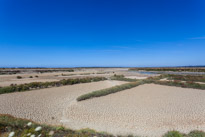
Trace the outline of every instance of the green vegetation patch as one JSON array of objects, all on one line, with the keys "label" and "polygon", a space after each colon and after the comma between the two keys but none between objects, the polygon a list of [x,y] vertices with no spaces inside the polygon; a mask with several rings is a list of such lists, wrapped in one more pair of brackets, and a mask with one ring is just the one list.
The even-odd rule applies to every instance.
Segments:
[{"label": "green vegetation patch", "polygon": [[106,80],[106,78],[104,77],[94,77],[92,78],[86,78],[70,79],[66,79],[58,81],[52,82],[35,82],[23,84],[17,85],[13,85],[5,87],[1,87],[0,90],[0,94],[16,92],[29,91],[27,90],[38,89],[53,87],[57,87],[65,85],[70,85],[82,83],[86,83],[99,81]]},{"label": "green vegetation patch", "polygon": [[112,80],[116,80],[123,81],[134,82],[138,80],[135,79],[125,78],[124,75],[116,75],[116,74],[112,76],[111,79]]},{"label": "green vegetation patch", "polygon": [[[174,81],[161,81],[159,80],[166,77],[166,75],[159,75],[161,76],[151,77],[150,77],[144,80],[140,80],[133,82],[128,83],[120,85],[105,89],[94,91],[93,92],[82,95],[77,98],[77,101],[80,101],[92,98],[103,96],[114,93],[128,89],[144,84],[152,83],[157,84],[170,86],[174,86],[178,87],[187,88],[201,89],[205,90],[205,84],[200,84],[192,82],[188,82]],[[120,75],[121,76],[116,76],[119,78],[124,77]]]},{"label": "green vegetation patch", "polygon": [[164,76],[168,78],[168,80],[178,80],[185,81],[200,82],[205,82],[205,75],[198,75],[200,76],[196,75],[180,75],[168,74]]},{"label": "green vegetation patch", "polygon": [[189,88],[200,89],[205,90],[205,84],[200,84],[192,82],[183,82],[177,80],[173,81],[155,81],[152,83],[157,84],[171,86],[173,86],[185,88]]},{"label": "green vegetation patch", "polygon": [[114,93],[128,89],[141,85],[145,83],[151,83],[154,81],[150,79],[145,79],[147,80],[142,80],[134,82],[132,82],[113,87],[100,90],[94,91],[93,92],[82,95],[77,98],[77,101],[80,101],[96,97],[104,96],[110,94]]},{"label": "green vegetation patch", "polygon": [[97,137],[113,137],[115,136],[105,133],[97,132],[94,130],[89,129],[75,130],[67,129],[61,126],[50,126],[36,123],[32,121],[24,119],[16,118],[12,116],[8,115],[0,115],[0,136],[6,136],[13,135],[13,137],[24,137],[34,135],[37,137],[39,136],[44,137],[65,137],[63,136],[70,137],[92,137],[96,136]]},{"label": "green vegetation patch", "polygon": [[167,132],[164,136],[163,134],[163,137],[183,137],[183,136],[180,132],[176,131],[171,131]]},{"label": "green vegetation patch", "polygon": [[18,79],[22,79],[22,77],[20,76],[15,77]]},{"label": "green vegetation patch", "polygon": [[[34,135],[37,137],[39,136],[44,137],[114,137],[116,136],[107,133],[105,132],[98,132],[94,130],[86,128],[87,129],[76,130],[68,129],[62,126],[53,126],[42,124],[37,123],[30,120],[18,118],[16,118],[10,115],[4,115],[0,114],[0,136],[4,136],[6,137],[10,135],[12,135],[12,137],[25,137],[33,135],[34,137]],[[195,130],[193,131],[192,131],[188,134],[184,134],[177,131],[169,131],[162,136],[163,137],[205,137],[205,132],[196,130]],[[133,137],[135,137],[132,135],[122,136],[121,134],[115,137]]]},{"label": "green vegetation patch", "polygon": [[166,71],[181,72],[205,72],[205,67],[164,67],[158,68],[152,67],[154,68],[148,67],[150,68],[131,68],[128,70],[137,71],[141,71],[139,70],[148,71]]}]

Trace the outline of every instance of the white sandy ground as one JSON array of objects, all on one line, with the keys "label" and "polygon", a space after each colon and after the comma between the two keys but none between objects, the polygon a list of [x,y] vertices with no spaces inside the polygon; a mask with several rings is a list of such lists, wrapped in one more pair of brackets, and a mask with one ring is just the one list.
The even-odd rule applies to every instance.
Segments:
[{"label": "white sandy ground", "polygon": [[[128,69],[129,68],[86,68],[82,69],[73,69],[76,71],[72,72],[54,72],[38,73],[27,70],[29,71],[25,73],[14,74],[10,75],[0,75],[0,87],[9,86],[12,84],[21,84],[35,82],[48,82],[62,80],[62,79],[75,78],[93,77],[97,76],[102,77],[109,77],[115,74],[113,72],[117,73],[119,72],[123,72],[127,73]],[[20,76],[22,77],[22,79],[18,79],[15,77]],[[62,76],[62,74],[67,75],[71,75],[69,76]],[[28,78],[31,76],[33,76],[33,78]],[[34,77],[37,76],[38,76],[38,78]]]},{"label": "white sandy ground", "polygon": [[[160,81],[175,81],[173,80],[169,80],[166,78],[162,78],[164,79],[160,79]],[[196,83],[201,84],[205,84],[205,82],[193,82]],[[182,82],[186,83],[188,81],[181,81],[180,79],[180,82]]]},{"label": "white sandy ground", "polygon": [[[57,72],[53,73],[45,73],[41,74],[37,73],[26,74],[4,75],[0,75],[0,86],[2,87],[6,86],[10,86],[12,84],[21,84],[35,82],[47,82],[58,81],[64,79],[72,78],[76,78],[93,77],[97,77],[95,76],[102,77],[108,77],[114,74],[109,73],[111,74],[92,74],[91,72],[91,75],[78,75],[80,74],[84,74],[85,72]],[[67,74],[72,76],[62,76],[62,74]],[[15,77],[20,76],[22,77],[22,79],[18,79]],[[29,76],[33,76],[33,78],[29,78]],[[38,78],[35,77],[37,74]],[[70,75],[73,74],[75,75]]]},{"label": "white sandy ground", "polygon": [[63,125],[67,127],[75,129],[90,128],[115,134],[130,134],[153,137],[157,136],[158,137],[169,130],[178,130],[186,133],[194,129],[205,130],[205,90],[189,89],[151,84],[147,84],[139,86],[138,87],[101,97],[79,102],[76,102],[76,98],[81,95],[93,91],[106,88],[125,83],[125,82],[107,80],[105,81],[81,84],[37,90],[29,91],[25,92],[4,94],[0,95],[0,114],[10,114],[17,117],[30,119],[37,122],[58,125]]},{"label": "white sandy ground", "polygon": [[89,92],[97,90],[111,87],[117,85],[125,83],[126,82],[114,81],[110,81],[105,81],[96,82],[80,84],[66,86],[51,88],[21,92],[12,93],[6,94],[1,94],[0,97],[0,114],[10,114],[17,117],[21,118],[25,118],[29,119],[42,123],[52,124],[56,124],[61,125],[60,121],[62,118],[65,109],[69,107],[71,104],[76,102],[76,98],[81,95]]},{"label": "white sandy ground", "polygon": [[[114,75],[115,74],[129,76],[139,78],[147,77],[150,75],[147,75],[135,73],[128,71],[128,68],[95,68],[91,69],[88,68],[84,69],[75,69],[75,71],[73,72],[54,72],[42,73],[30,72],[18,74],[8,75],[0,75],[0,87],[9,86],[12,84],[21,84],[35,82],[45,82],[58,81],[64,79],[75,78],[94,77],[98,76],[101,77],[107,77],[107,78]],[[20,76],[22,77],[22,79],[18,79],[15,77]],[[33,76],[33,78],[28,78],[31,76]],[[38,78],[34,77],[37,76],[38,76]],[[61,75],[64,74],[64,76]]]},{"label": "white sandy ground", "polygon": [[136,79],[145,79],[149,77],[141,76],[125,76],[125,78]]},{"label": "white sandy ground", "polygon": [[63,122],[65,126],[76,129],[84,128],[88,127],[100,131],[104,131],[116,134],[120,134],[125,135],[130,133],[136,135],[154,137],[158,137],[170,130],[178,130],[182,132],[187,133],[192,130],[196,129],[201,130],[205,130],[205,91],[203,90],[191,89],[150,84],[146,84],[140,86],[113,94],[76,103],[73,104],[67,108],[65,114],[64,119],[60,122]]}]

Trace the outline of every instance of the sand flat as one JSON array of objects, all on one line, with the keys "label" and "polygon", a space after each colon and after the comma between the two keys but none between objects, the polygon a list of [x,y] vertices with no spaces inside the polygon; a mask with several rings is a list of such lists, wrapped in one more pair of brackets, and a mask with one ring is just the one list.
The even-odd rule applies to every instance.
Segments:
[{"label": "sand flat", "polygon": [[110,81],[105,81],[96,82],[80,84],[66,86],[50,88],[37,90],[28,91],[24,92],[20,92],[5,94],[0,95],[0,114],[10,114],[17,117],[30,119],[37,122],[51,124],[56,124],[61,125],[60,121],[62,118],[65,109],[69,107],[72,103],[76,103],[76,98],[81,95],[92,91],[111,87],[117,85],[125,83],[126,82],[114,81]]},{"label": "sand flat", "polygon": [[102,97],[87,100],[73,104],[66,110],[66,115],[64,118],[64,125],[75,129],[86,128],[86,127],[94,129],[101,131],[105,131],[116,134],[131,134],[143,136],[158,137],[160,136],[169,130],[178,130],[186,133],[192,130],[196,129],[201,130],[205,130],[205,91],[203,90],[191,89],[150,84],[145,84],[131,89],[112,94]]}]

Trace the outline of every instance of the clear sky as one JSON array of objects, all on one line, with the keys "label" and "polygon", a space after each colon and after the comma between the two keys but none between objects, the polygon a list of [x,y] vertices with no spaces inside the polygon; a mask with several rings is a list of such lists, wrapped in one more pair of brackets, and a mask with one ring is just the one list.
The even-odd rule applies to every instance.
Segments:
[{"label": "clear sky", "polygon": [[205,0],[0,0],[0,67],[69,67],[92,66],[129,66],[133,67],[150,66],[166,66],[201,65],[205,65]]}]

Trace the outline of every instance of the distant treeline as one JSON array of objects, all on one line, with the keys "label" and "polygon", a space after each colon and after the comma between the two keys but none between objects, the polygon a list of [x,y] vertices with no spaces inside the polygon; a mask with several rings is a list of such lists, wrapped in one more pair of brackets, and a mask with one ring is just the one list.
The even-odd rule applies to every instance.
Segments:
[{"label": "distant treeline", "polygon": [[187,72],[185,71],[190,72],[205,72],[205,67],[169,67],[165,68],[165,67],[158,68],[152,67],[154,68],[130,68],[129,70],[137,71],[141,70],[148,71],[175,71],[179,72],[177,71],[182,72]]},{"label": "distant treeline", "polygon": [[94,78],[89,78],[67,79],[62,80],[58,81],[50,82],[35,82],[23,84],[17,85],[10,84],[12,85],[5,87],[0,87],[0,94],[16,92],[20,92],[25,91],[36,89],[40,89],[52,87],[57,87],[65,85],[71,85],[81,83],[86,83],[105,80],[107,79],[104,77],[92,77]]}]

